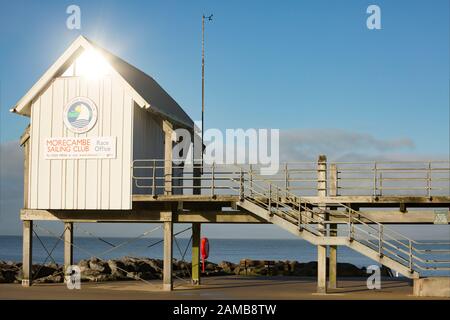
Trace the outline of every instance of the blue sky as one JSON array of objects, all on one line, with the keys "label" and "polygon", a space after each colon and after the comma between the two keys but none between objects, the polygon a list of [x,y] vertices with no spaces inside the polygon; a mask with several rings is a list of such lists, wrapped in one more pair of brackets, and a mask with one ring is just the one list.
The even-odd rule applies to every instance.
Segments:
[{"label": "blue sky", "polygon": [[[12,148],[28,122],[28,118],[8,113],[9,108],[15,104],[79,34],[84,35],[155,78],[195,120],[200,119],[201,93],[201,15],[214,13],[214,20],[206,24],[206,128],[271,128],[298,130],[302,133],[314,132],[308,143],[323,146],[324,150],[312,149],[314,154],[337,148],[351,154],[356,146],[373,143],[379,157],[385,151],[375,145],[395,145],[403,148],[386,150],[392,153],[406,150],[401,159],[408,160],[411,155],[433,158],[449,157],[449,0],[419,1],[409,0],[383,1],[379,0],[325,1],[147,1],[1,1],[0,9],[0,142],[5,158],[1,175],[4,182],[0,211],[17,211],[21,204],[20,185],[13,185],[8,181],[20,181],[21,167],[10,169],[21,162],[19,153],[10,156],[4,151]],[[73,31],[66,29],[66,7],[74,3],[81,7],[82,30]],[[380,5],[382,30],[368,30],[366,26],[366,8],[371,4]],[[4,215],[0,233],[20,232],[20,226],[17,215],[10,219]],[[249,230],[242,227],[242,236]],[[265,225],[258,232],[265,232]],[[328,132],[320,138],[322,131]]]},{"label": "blue sky", "polygon": [[[445,0],[427,1],[218,1],[76,1],[82,12],[82,33],[154,77],[195,119],[200,119],[200,30],[202,13],[214,13],[214,22],[207,24],[206,127],[231,128],[239,127],[290,128],[342,128],[373,134],[381,139],[408,138],[413,140],[417,150],[424,153],[447,153],[449,141],[449,2]],[[66,8],[73,1],[3,1],[0,15],[1,125],[1,141],[17,139],[28,119],[7,113],[8,109],[21,97],[80,32],[66,29]],[[382,30],[371,31],[366,28],[366,7],[373,3],[380,5],[382,16]]]}]

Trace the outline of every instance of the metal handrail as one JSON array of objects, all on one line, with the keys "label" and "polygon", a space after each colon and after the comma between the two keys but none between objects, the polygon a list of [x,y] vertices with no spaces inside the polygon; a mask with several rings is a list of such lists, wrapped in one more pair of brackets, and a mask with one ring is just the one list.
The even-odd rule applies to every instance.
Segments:
[{"label": "metal handrail", "polygon": [[[415,240],[411,239],[396,231],[386,227],[377,221],[369,218],[359,211],[357,211],[344,204],[338,203],[339,206],[345,209],[344,215],[348,212],[347,216],[349,220],[348,224],[349,228],[353,230],[350,237],[354,239],[354,229],[361,229],[360,225],[364,225],[366,227],[374,229],[373,224],[377,225],[379,229],[384,230],[379,236],[379,250],[381,255],[381,245],[383,245],[384,252],[390,253],[397,258],[404,262],[408,262],[410,268],[412,272],[413,259],[414,259],[423,263],[428,263],[431,261],[429,260],[422,259],[411,252],[414,250],[413,244],[417,245],[421,245],[421,243]],[[277,191],[283,192],[288,199],[288,195],[296,199],[298,197],[287,190],[283,190],[280,186],[275,186]],[[408,260],[386,248],[384,245],[388,245],[394,248],[401,253],[409,256]],[[392,245],[385,237],[389,238],[402,246],[406,247],[410,251],[406,251],[397,246]],[[389,235],[390,232],[398,237],[402,238],[408,242],[408,244],[403,243],[393,236]],[[371,222],[371,224],[369,224],[356,217],[352,217],[352,214],[362,217]],[[298,203],[311,203],[302,198],[298,199]],[[359,225],[352,224],[352,219],[359,223]],[[323,213],[333,214],[331,212],[323,210]],[[272,189],[274,187],[269,181]],[[445,261],[440,261],[443,263],[448,263]],[[428,251],[432,253],[434,251],[430,250]],[[448,250],[449,254],[450,250]]]},{"label": "metal handrail", "polygon": [[[432,264],[447,264],[447,260],[426,259],[421,256],[433,254],[448,254],[450,250],[443,250],[421,249],[416,246],[437,245],[433,242],[421,242],[410,238],[368,217],[362,212],[354,209],[342,203],[332,204],[343,210],[328,210],[317,206],[317,204],[291,192],[299,187],[291,186],[289,182],[296,182],[286,164],[283,178],[276,176],[276,179],[269,179],[255,174],[254,168],[246,169],[238,165],[226,165],[216,164],[203,166],[195,165],[196,168],[202,167],[203,176],[194,176],[194,164],[191,171],[187,165],[174,165],[172,169],[183,169],[183,174],[179,176],[163,174],[166,160],[148,159],[133,160],[133,178],[137,187],[142,188],[151,188],[154,195],[156,189],[164,190],[164,185],[157,186],[156,181],[167,181],[168,177],[173,181],[181,181],[181,185],[172,185],[172,189],[185,189],[189,188],[210,189],[213,196],[216,191],[228,189],[238,193],[241,199],[249,200],[269,211],[270,214],[274,214],[297,226],[301,230],[306,230],[317,236],[323,235],[316,229],[323,225],[332,223],[318,218],[318,215],[328,214],[332,216],[336,214],[344,215],[349,232],[349,241],[367,241],[365,245],[379,252],[380,256],[385,255],[389,256],[398,262],[409,267],[411,271],[415,267],[422,270],[445,270],[446,267],[437,267],[425,266]],[[152,169],[152,177],[140,177],[135,175],[134,169]],[[210,182],[210,185],[205,186],[183,185],[186,180]],[[386,190],[393,187],[378,186],[375,175],[374,191]],[[430,173],[426,178],[420,179],[428,181],[427,189],[428,193],[436,188],[430,184]],[[138,180],[152,180],[152,186],[139,185]],[[135,164],[140,161],[150,161],[154,165],[144,166]],[[371,170],[379,172],[386,169],[377,165]],[[233,182],[235,187],[224,185],[224,182]],[[361,239],[360,233],[368,235],[369,239]],[[285,187],[281,186],[274,182],[285,182]],[[319,181],[316,179],[306,179],[310,182]],[[432,170],[431,162],[426,170]],[[396,178],[389,177],[384,180],[389,181]],[[372,177],[366,179],[372,182]],[[155,172],[161,173],[158,177]],[[414,176],[412,180],[418,180]],[[186,179],[189,174],[193,175]],[[162,162],[163,165],[156,165]]]}]

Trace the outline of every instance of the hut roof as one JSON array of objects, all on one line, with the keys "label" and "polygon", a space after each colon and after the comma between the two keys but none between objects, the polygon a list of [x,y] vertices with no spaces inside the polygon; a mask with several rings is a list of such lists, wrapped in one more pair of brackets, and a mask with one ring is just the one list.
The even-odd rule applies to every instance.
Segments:
[{"label": "hut roof", "polygon": [[132,90],[134,94],[133,98],[140,107],[147,109],[180,126],[190,129],[194,127],[193,121],[173,98],[150,76],[113,54],[89,40],[83,36],[79,36],[33,86],[14,106],[10,111],[22,115],[29,116],[32,102],[35,97],[56,77],[60,76],[84,50],[94,49],[102,55],[112,68]]}]

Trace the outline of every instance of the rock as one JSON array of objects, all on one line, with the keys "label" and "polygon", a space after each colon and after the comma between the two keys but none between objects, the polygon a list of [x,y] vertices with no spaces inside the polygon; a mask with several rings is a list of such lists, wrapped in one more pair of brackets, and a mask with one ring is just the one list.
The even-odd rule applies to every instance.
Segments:
[{"label": "rock", "polygon": [[[137,279],[149,280],[162,278],[163,261],[159,259],[124,257],[120,259],[103,261],[97,258],[91,258],[87,260],[80,260],[78,264],[81,270],[81,281],[91,281],[95,282]],[[205,271],[201,276],[215,276],[231,274],[251,276],[263,276],[267,275],[274,276],[280,275],[291,276],[300,276],[317,277],[317,261],[303,263],[296,261],[275,261],[242,259],[238,265],[227,261],[222,261],[218,264],[209,261],[205,262]],[[33,265],[34,279],[38,282],[44,283],[61,282],[65,279],[61,267],[54,263],[48,263],[44,265]],[[0,283],[20,283],[22,278],[21,263],[7,262],[0,262]],[[337,263],[338,277],[346,277],[367,276],[365,268],[359,268],[349,263]],[[173,259],[173,271],[176,277],[189,278],[191,270],[191,262]],[[381,268],[381,276],[392,276],[392,271],[387,268]]]},{"label": "rock", "polygon": [[101,272],[97,270],[88,269],[81,273],[81,281],[89,281],[94,282],[105,281],[111,278],[111,275],[107,274],[102,274]]},{"label": "rock", "polygon": [[77,265],[79,266],[81,273],[82,273],[86,270],[90,269],[89,262],[89,260],[85,260],[83,259],[79,261]]},{"label": "rock", "polygon": [[149,259],[148,264],[157,272],[161,272],[163,267],[163,261],[158,259]]},{"label": "rock", "polygon": [[154,273],[155,271],[151,265],[146,261],[144,260],[140,260],[135,263],[135,268],[138,273]]},{"label": "rock", "polygon": [[205,263],[205,270],[208,271],[214,271],[216,267],[216,265],[212,263],[206,262]]},{"label": "rock", "polygon": [[60,273],[56,273],[45,277],[34,280],[35,282],[40,283],[60,283],[64,282],[64,276]]},{"label": "rock", "polygon": [[18,270],[12,269],[1,269],[0,272],[0,283],[11,283],[15,281],[17,276]]},{"label": "rock", "polygon": [[364,269],[361,269],[352,264],[348,263],[338,263],[337,266],[337,275],[340,277],[346,277],[363,276],[367,276],[367,275]]},{"label": "rock", "polygon": [[126,266],[125,265],[122,261],[118,260],[108,260],[107,262],[109,267],[111,271],[111,276],[118,278],[118,279],[127,278]]},{"label": "rock", "polygon": [[237,265],[227,261],[222,261],[218,264],[218,268],[221,268],[223,272],[227,273],[229,274],[234,273],[234,269],[235,269]]},{"label": "rock", "polygon": [[[34,265],[32,266],[32,270],[33,278],[36,279],[43,278],[53,274],[58,271],[61,271],[61,268],[56,265],[50,266],[52,265]],[[21,268],[19,273],[20,277],[20,281],[22,278],[22,272]]]},{"label": "rock", "polygon": [[52,268],[56,270],[60,268],[59,265],[53,262],[49,263],[45,264],[47,265],[44,265],[50,268]]},{"label": "rock", "polygon": [[89,266],[91,270],[93,270],[98,271],[102,273],[107,274],[111,272],[111,270],[109,267],[107,262],[100,260],[96,258],[91,258],[89,261]]}]

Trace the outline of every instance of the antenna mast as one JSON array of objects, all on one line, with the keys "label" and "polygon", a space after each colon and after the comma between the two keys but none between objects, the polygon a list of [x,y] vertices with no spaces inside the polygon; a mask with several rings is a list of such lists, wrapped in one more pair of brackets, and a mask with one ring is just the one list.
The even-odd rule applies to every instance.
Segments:
[{"label": "antenna mast", "polygon": [[210,14],[212,15],[206,17],[205,15],[202,15],[202,109],[201,120],[202,124],[201,133],[201,153],[202,171],[203,174],[203,168],[204,149],[203,150],[204,143],[204,122],[205,100],[205,87],[204,82],[205,84],[204,71],[205,66],[204,57],[204,44],[205,22],[205,18],[209,19],[208,20],[208,21],[212,21],[213,14]]}]

